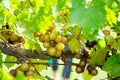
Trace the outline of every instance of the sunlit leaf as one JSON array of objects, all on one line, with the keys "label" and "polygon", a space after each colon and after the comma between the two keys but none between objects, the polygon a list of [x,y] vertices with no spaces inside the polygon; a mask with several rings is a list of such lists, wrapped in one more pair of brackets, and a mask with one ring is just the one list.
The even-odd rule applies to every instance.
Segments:
[{"label": "sunlit leaf", "polygon": [[103,67],[103,71],[104,70],[109,73],[110,76],[112,77],[116,77],[120,76],[120,70],[119,72],[120,68],[120,53],[119,55],[111,56],[105,63]]},{"label": "sunlit leaf", "polygon": [[110,25],[115,24],[117,23],[117,19],[116,14],[109,8],[107,7],[105,8],[107,12],[106,18],[108,22]]},{"label": "sunlit leaf", "polygon": [[108,7],[111,7],[113,2],[115,1],[113,0],[105,0],[106,3]]},{"label": "sunlit leaf", "polygon": [[92,75],[89,74],[88,71],[86,71],[82,73],[82,76],[83,80],[92,80]]},{"label": "sunlit leaf", "polygon": [[[13,56],[7,56],[5,60],[7,62],[17,62],[17,58]],[[8,67],[6,68],[9,68],[13,66],[15,64],[8,63],[4,64]]]},{"label": "sunlit leaf", "polygon": [[79,50],[81,46],[77,39],[76,38],[72,38],[68,43],[69,47],[72,52]]},{"label": "sunlit leaf", "polygon": [[5,71],[0,68],[0,80],[15,80],[15,78],[14,78],[9,74]]},{"label": "sunlit leaf", "polygon": [[17,73],[16,80],[25,80],[24,73],[23,72],[18,70]]},{"label": "sunlit leaf", "polygon": [[98,43],[103,49],[106,45],[106,44],[105,40],[100,39],[99,41],[98,39]]}]

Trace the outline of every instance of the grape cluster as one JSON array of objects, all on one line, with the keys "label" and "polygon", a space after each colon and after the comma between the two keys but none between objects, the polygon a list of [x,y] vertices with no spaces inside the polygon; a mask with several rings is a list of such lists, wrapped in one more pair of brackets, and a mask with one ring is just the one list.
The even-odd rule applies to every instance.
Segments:
[{"label": "grape cluster", "polygon": [[8,30],[1,30],[1,35],[7,42],[8,40],[8,43],[15,45],[19,44],[20,43],[24,43],[25,42],[23,38],[24,37],[19,36],[12,31],[11,31],[7,29]]},{"label": "grape cluster", "polygon": [[47,49],[46,52],[47,50],[47,54],[48,54],[55,57],[60,57],[62,53],[63,49],[64,50],[66,42],[67,42],[67,38],[61,35],[60,35],[58,31],[54,29],[50,31],[50,28],[45,34],[41,34],[38,32],[34,32],[34,36],[37,37],[39,37],[40,42],[44,43],[43,44],[43,47]]},{"label": "grape cluster", "polygon": [[87,51],[83,50],[81,54],[76,53],[75,56],[77,59],[80,59],[79,64],[76,65],[75,71],[78,73],[82,73],[86,70],[88,70],[88,73],[92,75],[92,76],[96,76],[98,73],[97,69],[95,68],[98,66],[94,65],[90,65],[89,63],[90,59],[89,55]]},{"label": "grape cluster", "polygon": [[25,62],[23,63],[15,69],[10,70],[10,72],[9,73],[15,77],[16,77],[17,73],[18,69],[19,70],[24,73],[25,76],[35,76],[36,74],[35,68],[31,65]]}]

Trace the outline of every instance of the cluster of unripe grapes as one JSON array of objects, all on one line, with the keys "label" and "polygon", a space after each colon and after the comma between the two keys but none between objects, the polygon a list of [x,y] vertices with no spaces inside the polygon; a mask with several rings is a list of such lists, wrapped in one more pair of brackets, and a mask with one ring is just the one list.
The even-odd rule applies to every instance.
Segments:
[{"label": "cluster of unripe grapes", "polygon": [[34,32],[34,36],[37,37],[39,37],[40,42],[44,43],[43,44],[43,47],[47,49],[46,52],[47,50],[47,54],[48,54],[55,57],[60,57],[62,53],[63,49],[64,51],[65,45],[67,42],[67,38],[61,35],[60,34],[57,30],[53,29],[52,30],[48,30],[45,34],[42,34],[38,32]]},{"label": "cluster of unripe grapes", "polygon": [[8,43],[15,45],[20,43],[24,43],[25,42],[23,38],[24,37],[19,36],[12,31],[8,30],[1,30],[0,33],[1,31],[1,35],[7,42],[8,40]]},{"label": "cluster of unripe grapes", "polygon": [[23,63],[15,69],[10,70],[10,72],[9,73],[15,77],[16,77],[17,73],[18,70],[24,73],[25,76],[33,76],[37,75],[35,69],[32,65],[25,62]]}]

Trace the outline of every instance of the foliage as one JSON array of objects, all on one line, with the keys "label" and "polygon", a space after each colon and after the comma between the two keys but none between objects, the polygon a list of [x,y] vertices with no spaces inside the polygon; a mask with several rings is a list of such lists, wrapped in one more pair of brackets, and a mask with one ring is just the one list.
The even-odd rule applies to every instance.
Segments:
[{"label": "foliage", "polygon": [[[109,58],[106,62],[103,67],[103,70],[107,71],[111,77],[115,78],[116,77],[120,75],[119,68],[120,70],[120,64],[119,66],[120,60],[119,61],[120,55],[119,54],[114,56],[113,56]],[[110,67],[110,65],[111,65],[111,66]]]},{"label": "foliage", "polygon": [[[120,54],[119,56],[120,49],[119,44],[120,46],[120,30],[119,32],[120,26],[120,0],[0,0],[0,42],[3,42],[10,43],[9,47],[10,47],[11,52],[14,52],[15,48],[19,47],[25,50],[17,51],[20,52],[23,58],[23,53],[30,56],[30,54],[24,53],[26,49],[32,52],[35,52],[41,54],[46,54],[41,52],[46,50],[47,49],[42,46],[44,46],[42,41],[40,41],[41,37],[41,35],[49,35],[52,31],[57,30],[59,35],[67,38],[67,43],[70,49],[69,55],[64,54],[65,50],[63,50],[63,54],[59,55],[61,57],[54,57],[52,58],[59,59],[63,59],[63,63],[67,57],[75,58],[75,55],[78,55],[77,58],[79,60],[84,58],[86,61],[86,63],[95,66],[99,67],[103,70],[107,72],[112,78],[118,77],[120,76],[119,69],[120,66],[119,63]],[[1,66],[0,73],[0,80],[9,80],[14,79],[8,74],[2,70],[1,70],[3,66],[2,66],[4,62],[19,62],[18,55],[16,54],[6,55],[6,57],[4,60],[2,52],[8,51],[6,50],[2,51],[0,51],[0,68]],[[35,59],[29,58],[27,57],[28,62],[33,63],[39,63],[37,62],[46,63],[43,65],[35,65],[36,69],[40,72],[45,69],[49,65],[47,62],[48,60]],[[22,78],[27,78],[20,72],[19,72],[16,78],[18,80]],[[83,73],[83,78],[88,77],[87,79],[91,79],[91,75],[89,75],[87,71]],[[6,63],[3,65],[7,66],[8,69],[14,65],[13,63]],[[10,38],[12,33],[14,33],[14,38],[18,37],[16,41],[12,41]],[[34,32],[38,32],[41,34],[37,37],[34,37]],[[93,45],[90,41],[97,41]],[[55,29],[54,27],[51,31],[50,29],[53,25],[54,24]],[[86,57],[86,56],[82,58],[84,54],[88,55],[86,59]],[[41,80],[45,78],[41,76]],[[25,40],[20,41],[20,38]],[[32,78],[33,77],[29,77],[28,79]],[[85,45],[88,43],[90,45]],[[90,59],[88,61],[87,58],[88,58]]]}]

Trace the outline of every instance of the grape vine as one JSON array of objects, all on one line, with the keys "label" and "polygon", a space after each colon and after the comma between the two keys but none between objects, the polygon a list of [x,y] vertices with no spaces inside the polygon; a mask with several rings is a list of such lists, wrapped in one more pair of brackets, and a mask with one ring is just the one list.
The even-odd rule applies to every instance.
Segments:
[{"label": "grape vine", "polygon": [[[120,73],[119,71],[120,67],[119,62],[120,64],[120,30],[120,1],[118,0],[60,0],[5,0],[0,0],[0,76],[0,80],[13,80],[17,79],[21,76],[21,80],[35,79],[46,80],[44,79],[52,80],[52,77],[48,75],[44,76],[40,73],[50,67],[51,67],[53,71],[58,71],[60,68],[57,66],[64,66],[62,74],[63,80],[65,79],[76,80],[78,75],[82,74],[82,78],[86,80],[96,79],[96,77],[100,79],[101,71],[106,75],[103,79],[119,80]],[[72,71],[77,75],[72,77]],[[4,66],[6,66],[8,70],[4,70]],[[10,69],[14,66],[16,66],[12,69]],[[3,77],[7,75],[9,77]],[[58,61],[62,61],[62,63]],[[12,77],[9,76],[12,75]]]}]

